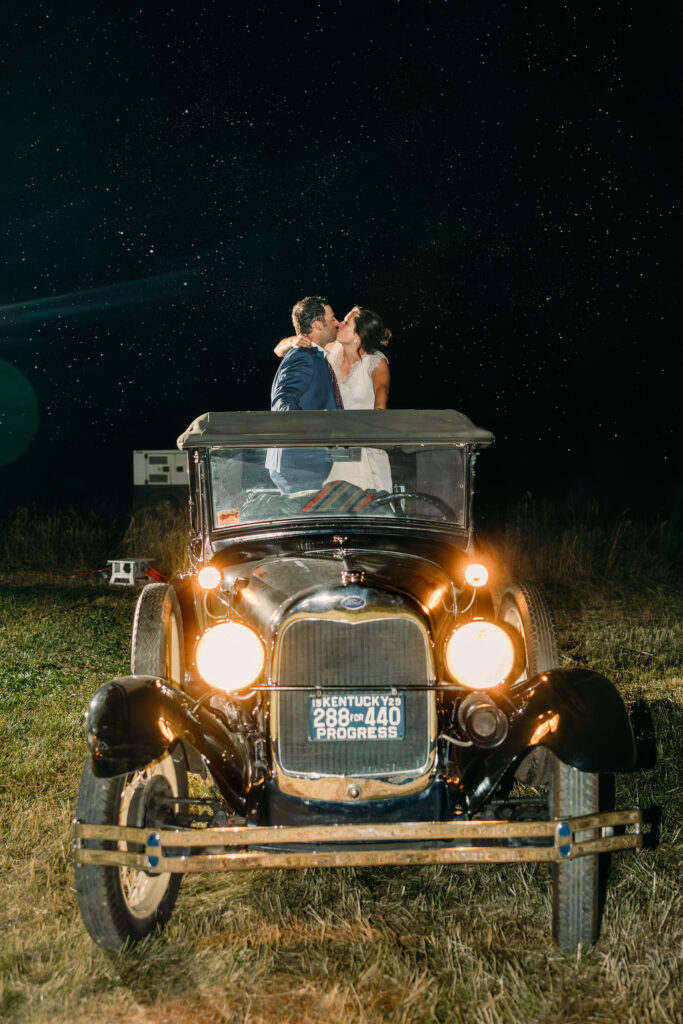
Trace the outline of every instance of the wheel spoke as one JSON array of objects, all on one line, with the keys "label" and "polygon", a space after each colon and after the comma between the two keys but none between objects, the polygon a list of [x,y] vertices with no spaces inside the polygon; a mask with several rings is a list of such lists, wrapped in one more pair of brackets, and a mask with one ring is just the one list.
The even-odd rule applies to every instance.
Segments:
[{"label": "wheel spoke", "polygon": [[[106,950],[117,951],[127,940],[136,941],[167,921],[176,899],[182,876],[169,873],[151,874],[130,866],[76,865],[76,892],[83,920],[93,939]],[[182,796],[187,795],[187,773],[183,756],[166,754],[159,760],[125,777],[95,778],[89,757],[84,767],[76,808],[76,819],[96,824],[156,828],[155,813],[151,805],[155,795]],[[144,851],[144,837],[141,842],[118,842],[118,849],[125,852]],[[109,845],[102,841],[99,848],[104,849]]]}]

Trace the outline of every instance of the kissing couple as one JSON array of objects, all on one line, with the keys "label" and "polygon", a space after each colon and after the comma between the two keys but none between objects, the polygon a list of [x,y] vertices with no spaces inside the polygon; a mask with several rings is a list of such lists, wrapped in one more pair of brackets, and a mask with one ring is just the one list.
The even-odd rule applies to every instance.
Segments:
[{"label": "kissing couple", "polygon": [[[379,348],[387,344],[391,336],[378,314],[364,307],[355,306],[340,323],[331,307],[322,296],[309,296],[296,303],[292,311],[292,321],[296,334],[279,342],[275,349],[276,354],[283,357],[274,379],[271,392],[271,409],[275,411],[353,409],[386,409],[390,378],[388,360]],[[362,448],[360,461],[323,466],[320,454],[314,475],[316,484],[342,478],[364,488],[392,490],[388,459],[383,451]],[[305,451],[270,449],[266,465],[272,478],[282,492],[290,492],[301,489],[304,468],[307,476],[313,467],[310,455],[323,449]]]}]

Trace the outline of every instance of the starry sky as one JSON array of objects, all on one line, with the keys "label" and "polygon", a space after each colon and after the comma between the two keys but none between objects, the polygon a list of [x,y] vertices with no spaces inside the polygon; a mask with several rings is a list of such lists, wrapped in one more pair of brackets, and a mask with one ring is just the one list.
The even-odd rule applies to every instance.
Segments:
[{"label": "starry sky", "polygon": [[393,407],[456,407],[497,435],[485,469],[524,491],[581,477],[642,485],[643,474],[672,480],[676,471],[678,386],[679,190],[681,30],[674,3],[541,3],[435,0],[366,4],[175,3],[60,4],[55,1],[17,7],[4,21],[0,73],[3,130],[0,157],[0,486],[9,502],[50,495],[56,500],[130,491],[132,448],[170,448],[191,419],[207,409],[267,408],[276,359],[271,347],[290,330],[290,306],[304,294],[322,293],[340,316],[357,302],[377,310],[390,328]]}]

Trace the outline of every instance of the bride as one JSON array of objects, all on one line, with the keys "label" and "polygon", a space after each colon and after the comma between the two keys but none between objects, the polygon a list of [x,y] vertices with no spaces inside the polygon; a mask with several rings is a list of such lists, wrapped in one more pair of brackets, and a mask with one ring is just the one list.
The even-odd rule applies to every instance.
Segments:
[{"label": "bride", "polygon": [[[378,314],[364,307],[355,306],[339,325],[336,341],[325,346],[328,360],[336,375],[345,409],[386,409],[391,378],[387,358],[380,350],[380,346],[386,346],[391,336]],[[383,450],[363,448],[359,462],[334,463],[326,482],[342,479],[367,489],[392,491],[392,483],[388,457]],[[311,341],[304,335],[281,340],[273,351],[281,357],[293,346],[311,347]]]}]

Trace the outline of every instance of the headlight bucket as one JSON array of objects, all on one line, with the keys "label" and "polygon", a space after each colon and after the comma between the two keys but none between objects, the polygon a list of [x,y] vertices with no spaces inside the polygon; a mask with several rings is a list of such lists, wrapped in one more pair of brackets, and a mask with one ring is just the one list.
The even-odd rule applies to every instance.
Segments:
[{"label": "headlight bucket", "polygon": [[473,690],[487,690],[519,675],[524,665],[524,654],[518,634],[506,624],[493,622],[483,619],[474,619],[456,628],[446,642],[444,654],[446,667],[454,680]]},{"label": "headlight bucket", "polygon": [[262,672],[265,659],[263,646],[257,635],[246,625],[232,621],[225,621],[207,629],[197,645],[196,656],[197,667],[203,679],[212,686],[225,692],[231,692],[245,688],[255,681]]}]

